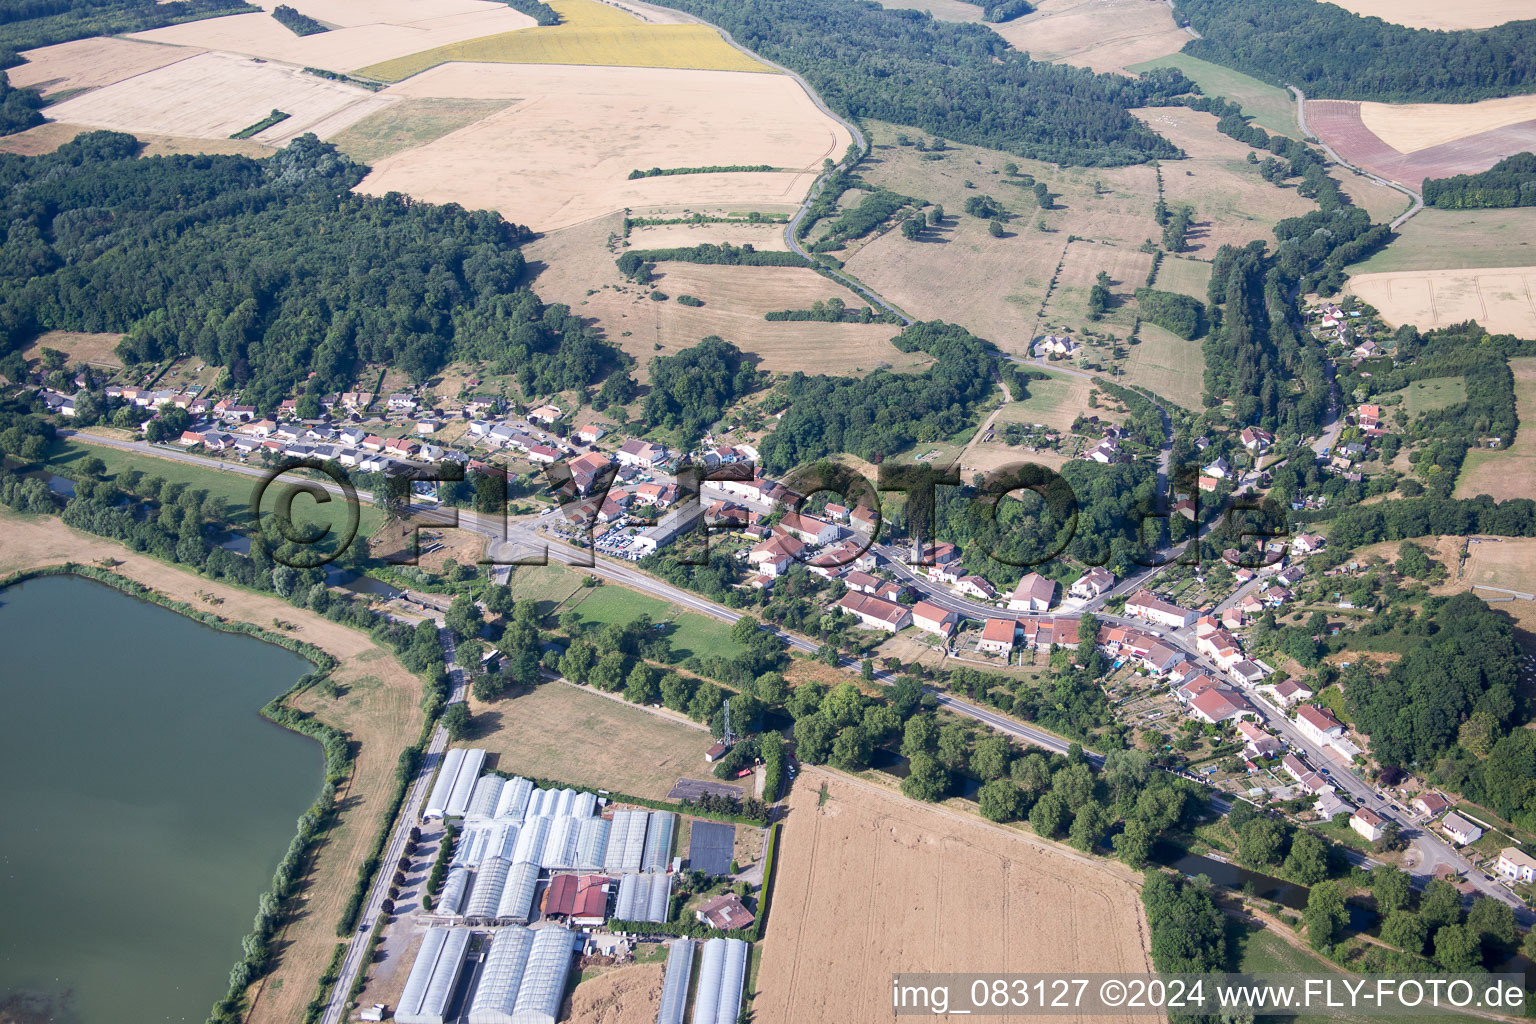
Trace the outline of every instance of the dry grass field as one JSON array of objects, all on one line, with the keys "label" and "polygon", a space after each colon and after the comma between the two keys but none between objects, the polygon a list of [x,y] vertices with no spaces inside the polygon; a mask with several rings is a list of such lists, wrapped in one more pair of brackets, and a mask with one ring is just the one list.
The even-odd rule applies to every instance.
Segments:
[{"label": "dry grass field", "polygon": [[34,156],[52,152],[87,129],[81,126],[67,125],[54,122],[48,122],[16,134],[0,137],[0,152],[26,156]]},{"label": "dry grass field", "polygon": [[1346,290],[1375,306],[1390,325],[1412,324],[1426,330],[1474,319],[1493,333],[1511,333],[1522,336],[1536,335],[1536,266],[1495,269],[1481,268],[1466,270],[1403,271],[1352,275]]},{"label": "dry grass field", "polygon": [[[808,308],[813,302],[837,297],[855,307],[869,304],[856,294],[807,268],[739,267],[666,262],[657,266],[655,286],[671,298],[661,303],[649,299],[648,290],[625,282],[614,264],[615,254],[605,245],[609,235],[619,229],[619,216],[610,216],[546,235],[524,248],[537,275],[532,284],[546,301],[566,302],[579,315],[593,319],[609,339],[639,361],[639,380],[646,380],[646,368],[653,357],[672,354],[714,334],[760,357],[759,367],[770,371],[847,374],[868,372],[883,364],[899,370],[920,369],[932,361],[924,353],[903,353],[889,342],[900,328],[886,324],[842,324],[764,320],[769,311]],[[679,295],[691,295],[704,301],[701,307],[687,307],[675,301]],[[645,244],[638,233],[631,235],[637,245]]]},{"label": "dry grass field", "polygon": [[1360,104],[1361,121],[1384,142],[1403,153],[1409,153],[1455,141],[1476,134],[1536,119],[1536,96],[1527,95],[1493,99],[1467,104],[1395,104],[1368,102]]},{"label": "dry grass field", "polygon": [[[1467,586],[1478,584],[1529,593],[1536,591],[1536,540],[1513,538],[1487,538],[1468,545],[1468,554],[1463,569],[1462,583]],[[1459,545],[1461,538],[1451,538]]]},{"label": "dry grass field", "polygon": [[1478,450],[1468,453],[1456,489],[1456,497],[1471,497],[1481,494],[1488,494],[1499,500],[1514,498],[1529,498],[1536,494],[1536,357],[1510,359],[1510,365],[1514,374],[1517,405],[1520,426],[1513,444],[1503,451]]},{"label": "dry grass field", "polygon": [[[1134,301],[1131,296],[1135,289],[1144,285],[1152,265],[1152,255],[1133,249],[1078,240],[1067,247],[1055,287],[1046,306],[1036,334],[1048,333],[1065,328],[1077,330],[1089,329],[1123,338],[1129,335],[1133,325]],[[1100,321],[1088,320],[1089,296],[1100,272],[1108,273],[1114,304]]]},{"label": "dry grass field", "polygon": [[551,4],[562,16],[561,24],[456,41],[362,68],[360,73],[386,81],[398,81],[445,62],[491,62],[620,66],[758,72],[772,70],[755,58],[731,47],[714,27],[702,24],[659,24],[646,21],[628,11],[592,0],[556,0]]},{"label": "dry grass field", "polygon": [[400,100],[371,114],[328,139],[358,162],[370,165],[385,157],[432,142],[506,108],[511,100],[434,97],[408,97]]},{"label": "dry grass field", "polygon": [[1210,263],[1169,255],[1165,255],[1160,264],[1154,287],[1160,290],[1183,294],[1203,302],[1208,301],[1208,287],[1212,271]]},{"label": "dry grass field", "polygon": [[1151,323],[1143,322],[1138,344],[1131,346],[1120,384],[1145,386],[1156,394],[1194,412],[1203,410],[1203,382],[1204,366],[1202,344],[1200,340],[1185,340]]},{"label": "dry grass field", "polygon": [[[798,205],[825,157],[841,155],[849,143],[847,132],[820,111],[788,76],[663,69],[448,63],[379,94],[387,97],[519,100],[499,112],[424,145],[380,159],[360,189],[377,195],[396,190],[432,202],[458,202],[470,208],[494,208],[510,219],[544,232],[617,210],[755,204]],[[634,168],[759,164],[793,169],[781,172],[674,175],[628,180]]]},{"label": "dry grass field", "polygon": [[[143,147],[139,154],[143,156],[190,154],[242,155],[260,158],[271,154],[272,148],[259,142],[248,140],[194,138],[163,135],[146,132],[135,132]],[[52,152],[82,133],[95,130],[87,126],[54,122],[48,122],[15,135],[0,137],[0,153],[33,156]]]},{"label": "dry grass field", "polygon": [[1491,267],[1518,267],[1536,265],[1536,208],[1448,211],[1430,208],[1422,211],[1398,229],[1398,236],[1391,244],[1365,261],[1349,268],[1351,274],[1411,270],[1467,269]]},{"label": "dry grass field", "polygon": [[68,353],[70,365],[80,360],[96,366],[117,368],[123,365],[114,350],[124,335],[112,333],[91,333],[56,331],[48,331],[41,335],[22,352],[27,361],[40,360],[42,348],[51,348]]},{"label": "dry grass field", "polygon": [[1274,224],[1284,218],[1303,215],[1316,209],[1315,203],[1299,195],[1294,187],[1279,188],[1261,179],[1256,168],[1245,161],[1251,148],[1217,132],[1215,116],[1181,107],[1135,110],[1140,119],[1188,153],[1190,160],[1162,162],[1162,170],[1166,200],[1171,205],[1186,203],[1195,208],[1194,226],[1188,235],[1189,253],[1210,260],[1222,244],[1243,245],[1255,239],[1271,239]]},{"label": "dry grass field", "polygon": [[930,13],[936,20],[964,22],[980,22],[982,14],[982,8],[962,0],[876,0],[884,7],[891,9],[915,9]]},{"label": "dry grass field", "polygon": [[1270,132],[1295,137],[1299,136],[1294,101],[1290,93],[1280,87],[1266,83],[1238,71],[1180,52],[1131,66],[1125,70],[1135,74],[1156,68],[1175,67],[1200,87],[1207,96],[1222,96],[1242,106],[1244,114],[1253,118],[1254,122]]},{"label": "dry grass field", "polygon": [[63,526],[56,519],[0,513],[5,543],[0,548],[0,574],[69,561],[86,564],[109,557],[118,563],[115,571],[172,598],[235,621],[246,621],[270,629],[274,618],[295,625],[289,635],[323,648],[341,664],[334,674],[342,695],[332,700],[310,690],[296,697],[295,705],[348,732],[357,757],[353,780],[336,795],[341,818],[323,840],[302,887],[301,907],[278,938],[275,968],[264,980],[248,1020],[262,1024],[288,1024],[301,1018],[336,941],[335,926],[363,857],[384,824],[394,767],[401,751],[418,737],[422,723],[418,706],[422,683],[365,633],[348,628],[277,598],[212,582],[136,553],[125,547]]},{"label": "dry grass field", "polygon": [[22,54],[27,63],[7,71],[11,82],[14,86],[39,88],[45,97],[66,91],[106,86],[182,60],[202,51],[196,49],[159,45],[118,37],[99,36],[31,50]]},{"label": "dry grass field", "polygon": [[326,137],[394,102],[394,98],[303,73],[299,69],[261,62],[233,54],[208,52],[69,99],[48,108],[50,116],[64,122],[114,130],[223,140],[266,117],[275,108],[292,116],[255,135],[252,141],[278,146],[307,131]]},{"label": "dry grass field", "polygon": [[[563,682],[548,682],[514,698],[486,705],[470,698],[475,723],[466,745],[487,748],[499,770],[606,789],[661,800],[680,777],[709,770],[703,754],[714,742],[708,730],[675,719],[671,712],[654,713]],[[596,742],[578,742],[583,737]]]},{"label": "dry grass field", "polygon": [[597,976],[580,982],[570,994],[570,1024],[651,1024],[656,1020],[660,1007],[664,970],[663,963],[644,963],[606,971]]},{"label": "dry grass field", "polygon": [[[534,19],[492,0],[368,0],[367,4],[340,0],[289,0],[289,5],[335,27],[323,33],[300,37],[263,11],[185,23],[136,34],[131,38],[231,52],[335,71],[348,71],[456,42],[531,28]],[[264,0],[264,7],[276,6],[276,0]]]},{"label": "dry grass field", "polygon": [[1450,5],[1434,0],[1319,0],[1331,2],[1361,16],[1376,17],[1412,28],[1439,30],[1482,29],[1533,16],[1527,0],[1480,0]]},{"label": "dry grass field", "polygon": [[1189,39],[1188,34],[1175,23],[1170,6],[1145,0],[1040,0],[1034,13],[991,27],[1018,50],[1028,52],[1033,59],[1089,68],[1099,72],[1125,71],[1128,66],[1177,52]]},{"label": "dry grass field", "polygon": [[644,249],[686,247],[707,243],[741,245],[750,245],[759,250],[786,250],[788,246],[785,240],[784,223],[715,223],[639,226],[632,228],[628,240],[631,247]]},{"label": "dry grass field", "polygon": [[[1077,416],[1089,411],[1088,394],[1095,388],[1090,381],[1081,377],[1053,373],[1048,380],[1031,379],[1028,383],[1028,395],[1024,400],[1005,403],[998,409],[997,424],[1020,423],[1043,424],[1064,432],[1069,431]],[[1110,414],[1101,408],[1094,411],[1103,418],[1118,420],[1118,416]]]},{"label": "dry grass field", "polygon": [[1342,189],[1355,205],[1365,209],[1371,216],[1373,222],[1387,223],[1410,208],[1411,200],[1401,192],[1378,183],[1340,164],[1329,162],[1326,172],[1339,183]]},{"label": "dry grass field", "polygon": [[[919,804],[873,786],[816,769],[806,769],[791,792],[754,1008],[766,1021],[879,1021],[893,1019],[889,977],[892,972],[1052,972],[1092,965],[1098,972],[1149,972],[1145,924],[1132,875],[1116,866],[944,808]],[[1116,1016],[1074,1019],[1100,1021],[1134,1019]],[[828,798],[820,804],[818,789],[825,781]]]}]

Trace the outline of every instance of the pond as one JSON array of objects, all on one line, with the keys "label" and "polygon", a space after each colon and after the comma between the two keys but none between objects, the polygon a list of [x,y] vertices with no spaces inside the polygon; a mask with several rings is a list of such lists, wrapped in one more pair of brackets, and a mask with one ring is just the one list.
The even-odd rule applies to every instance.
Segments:
[{"label": "pond", "polygon": [[0,685],[8,729],[0,750],[0,869],[5,896],[0,905],[0,1016],[66,1022],[201,1022],[224,990],[258,900],[323,779],[320,745],[260,718],[259,708],[313,667],[298,655],[248,636],[223,633],[85,578],[47,576],[0,592],[0,646],[7,653]]}]

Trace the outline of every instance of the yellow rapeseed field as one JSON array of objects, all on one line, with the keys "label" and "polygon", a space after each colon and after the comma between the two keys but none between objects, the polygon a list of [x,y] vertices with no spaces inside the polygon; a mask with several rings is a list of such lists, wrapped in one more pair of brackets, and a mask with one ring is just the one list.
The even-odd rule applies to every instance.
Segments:
[{"label": "yellow rapeseed field", "polygon": [[562,15],[561,25],[530,28],[449,44],[362,68],[358,73],[384,81],[399,81],[445,62],[485,62],[620,66],[756,72],[772,71],[765,65],[728,45],[712,27],[696,24],[648,24],[619,9],[590,0],[555,0],[550,4]]}]

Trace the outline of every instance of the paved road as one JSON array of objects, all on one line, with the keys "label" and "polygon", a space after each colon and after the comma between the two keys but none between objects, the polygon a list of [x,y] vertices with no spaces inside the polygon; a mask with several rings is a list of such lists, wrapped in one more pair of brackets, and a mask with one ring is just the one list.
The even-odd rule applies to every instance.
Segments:
[{"label": "paved road", "polygon": [[1376,183],[1404,194],[1412,200],[1412,204],[1408,210],[1390,222],[1389,227],[1394,231],[1424,208],[1422,195],[1405,185],[1380,176],[1357,166],[1344,159],[1325,141],[1308,128],[1304,106],[1306,99],[1305,94],[1295,86],[1286,85],[1296,98],[1296,115],[1299,126],[1304,136],[1317,142],[1335,162],[1350,169]]},{"label": "paved road", "polygon": [[[330,992],[329,1000],[321,1017],[321,1024],[340,1024],[346,1012],[349,993],[363,963],[373,928],[380,915],[393,875],[392,867],[403,854],[410,830],[419,819],[430,785],[447,745],[447,732],[440,726],[435,728],[417,774],[402,804],[359,920],[359,928],[351,937],[340,973]],[[455,649],[451,632],[440,625],[438,630],[450,679],[449,704],[465,700],[465,675],[455,660]]]}]

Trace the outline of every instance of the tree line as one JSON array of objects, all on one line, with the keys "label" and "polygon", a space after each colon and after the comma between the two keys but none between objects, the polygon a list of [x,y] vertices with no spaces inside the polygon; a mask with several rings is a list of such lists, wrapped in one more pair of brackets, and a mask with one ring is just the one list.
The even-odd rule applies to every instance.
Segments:
[{"label": "tree line", "polygon": [[317,20],[285,4],[278,4],[271,12],[273,18],[301,37],[325,32],[329,29]]},{"label": "tree line", "polygon": [[45,119],[39,111],[45,103],[39,91],[31,88],[18,88],[11,85],[7,74],[0,71],[0,135],[12,135],[43,123]]},{"label": "tree line", "polygon": [[1527,152],[1510,156],[1483,172],[1436,179],[1425,179],[1422,184],[1422,194],[1426,205],[1444,209],[1510,208],[1536,205],[1536,154]]},{"label": "tree line", "polygon": [[695,174],[738,172],[769,172],[775,169],[772,165],[761,164],[757,165],[719,165],[692,167],[666,168],[654,167],[647,170],[635,169],[630,172],[628,179],[632,180],[650,177]]},{"label": "tree line", "polygon": [[1177,156],[1178,149],[1127,112],[1188,90],[1188,83],[1178,71],[1167,69],[1132,79],[1030,60],[982,24],[941,22],[924,12],[888,9],[852,0],[669,0],[664,4],[694,14],[727,30],[740,44],[802,74],[831,107],[843,115],[909,125],[933,135],[1049,161],[1086,166],[1115,166]]},{"label": "tree line", "polygon": [[843,323],[881,323],[899,325],[904,322],[899,315],[886,311],[876,313],[870,306],[848,307],[842,298],[834,297],[825,301],[817,300],[808,309],[795,309],[767,312],[764,317],[767,321],[797,321]]},{"label": "tree line", "polygon": [[562,19],[554,8],[541,0],[502,0],[510,7],[533,18],[538,26],[551,26],[560,24]]},{"label": "tree line", "polygon": [[455,358],[484,362],[491,373],[512,373],[527,396],[587,386],[629,361],[561,305],[545,305],[523,284],[526,229],[493,213],[418,202],[397,194],[374,198],[352,192],[367,170],[308,135],[269,157],[177,156],[138,159],[139,141],[121,133],[93,132],[40,157],[0,156],[0,204],[12,229],[0,263],[0,357],[23,347],[44,328],[126,334],[117,352],[129,365],[192,354],[227,371],[220,386],[241,389],[246,400],[267,413],[291,395],[322,395],[348,388],[364,364],[387,364],[421,381]]},{"label": "tree line", "polygon": [[1536,21],[1513,21],[1485,30],[1437,31],[1409,28],[1375,17],[1363,17],[1334,4],[1303,0],[1176,0],[1176,12],[1201,35],[1184,46],[1185,53],[1233,68],[1275,85],[1294,84],[1313,97],[1396,102],[1463,102],[1536,90]]}]

